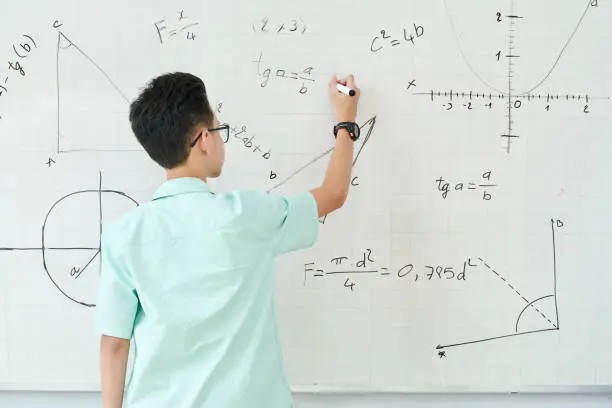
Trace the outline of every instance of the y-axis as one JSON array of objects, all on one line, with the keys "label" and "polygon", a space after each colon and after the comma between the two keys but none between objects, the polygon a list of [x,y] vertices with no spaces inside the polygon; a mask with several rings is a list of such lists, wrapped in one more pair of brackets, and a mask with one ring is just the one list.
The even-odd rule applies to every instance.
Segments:
[{"label": "y-axis", "polygon": [[559,317],[557,297],[557,263],[556,250],[555,227],[555,221],[551,219],[552,240],[553,258],[553,267],[554,287],[553,291],[554,295],[555,310],[556,316],[557,328],[559,328]]},{"label": "y-axis", "polygon": [[514,53],[515,20],[521,17],[514,14],[514,0],[511,0],[510,9],[510,13],[506,16],[509,20],[508,37],[508,51],[506,57],[508,61],[508,88],[507,95],[508,99],[507,114],[508,123],[507,134],[502,136],[507,138],[506,152],[510,154],[510,147],[512,138],[517,138],[518,136],[513,133],[513,93],[514,59],[520,57]]}]

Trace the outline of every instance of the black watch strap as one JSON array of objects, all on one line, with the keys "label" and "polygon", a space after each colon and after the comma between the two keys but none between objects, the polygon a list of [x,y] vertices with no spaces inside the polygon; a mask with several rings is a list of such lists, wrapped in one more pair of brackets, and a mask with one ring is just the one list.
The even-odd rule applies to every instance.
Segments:
[{"label": "black watch strap", "polygon": [[360,129],[357,123],[353,122],[340,122],[334,126],[334,136],[337,137],[337,134],[340,129],[343,129],[347,130],[352,140],[355,141],[359,139],[360,133]]}]

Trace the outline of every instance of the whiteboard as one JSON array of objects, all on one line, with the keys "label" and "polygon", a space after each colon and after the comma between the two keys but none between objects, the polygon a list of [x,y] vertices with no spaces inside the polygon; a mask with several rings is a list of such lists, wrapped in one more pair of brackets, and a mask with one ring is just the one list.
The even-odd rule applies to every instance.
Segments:
[{"label": "whiteboard", "polygon": [[428,0],[363,2],[242,0],[218,2],[107,1],[96,5],[62,1],[11,2],[3,6],[5,22],[0,28],[0,169],[0,387],[5,389],[98,390],[98,340],[92,325],[98,279],[100,231],[121,214],[148,200],[165,177],[134,141],[127,119],[129,102],[148,79],[167,71],[189,71],[203,78],[220,119],[232,125],[223,177],[210,183],[217,192],[253,187],[279,195],[315,187],[322,180],[333,143],[327,85],[330,75],[354,73],[363,92],[358,117],[363,136],[357,144],[352,185],[346,206],[322,220],[316,246],[279,258],[277,276],[278,317],[289,379],[295,391],[523,391],[592,389],[612,385],[610,268],[608,258],[612,246],[611,131],[612,61],[610,56],[612,8],[608,2],[587,0],[493,1]]}]

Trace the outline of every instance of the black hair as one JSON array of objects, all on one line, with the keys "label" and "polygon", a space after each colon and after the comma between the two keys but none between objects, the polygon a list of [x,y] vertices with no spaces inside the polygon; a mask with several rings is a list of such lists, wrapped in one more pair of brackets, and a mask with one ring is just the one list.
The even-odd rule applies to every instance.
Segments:
[{"label": "black hair", "polygon": [[140,143],[151,158],[161,166],[167,169],[173,168],[183,163],[189,155],[189,139],[194,128],[200,124],[211,125],[214,116],[207,97],[206,87],[200,78],[188,73],[177,72],[161,75],[151,80],[136,99],[131,103],[129,118],[133,132]]}]

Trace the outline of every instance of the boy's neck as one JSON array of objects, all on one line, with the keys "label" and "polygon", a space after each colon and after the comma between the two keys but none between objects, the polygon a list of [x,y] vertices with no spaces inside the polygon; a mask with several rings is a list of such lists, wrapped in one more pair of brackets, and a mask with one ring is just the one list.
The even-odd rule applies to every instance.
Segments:
[{"label": "boy's neck", "polygon": [[187,166],[181,166],[175,168],[166,170],[166,176],[167,180],[173,180],[173,179],[189,177],[190,178],[198,178],[207,183],[207,176],[204,172],[200,171],[199,172],[192,169]]}]

